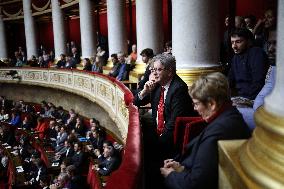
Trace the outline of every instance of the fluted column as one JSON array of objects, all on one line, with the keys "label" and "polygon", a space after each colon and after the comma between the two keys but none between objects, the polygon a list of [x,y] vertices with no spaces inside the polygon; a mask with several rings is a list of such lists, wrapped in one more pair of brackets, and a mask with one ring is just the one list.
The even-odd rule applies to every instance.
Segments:
[{"label": "fluted column", "polygon": [[52,7],[52,16],[53,26],[54,40],[55,58],[58,60],[60,56],[61,53],[66,54],[66,41],[64,27],[64,17],[62,11],[60,7],[60,4],[58,0],[53,0],[51,1]]},{"label": "fluted column", "polygon": [[138,73],[144,73],[145,71],[145,65],[142,61],[142,56],[141,58],[140,53],[144,48],[149,48],[153,49],[154,53],[157,54],[163,52],[163,37],[164,39],[163,30],[163,14],[162,9],[163,1],[161,0],[139,0],[141,1],[136,1],[136,16],[137,38],[137,49],[138,57],[136,65],[134,71]]},{"label": "fluted column", "polygon": [[8,58],[7,47],[6,42],[5,31],[5,27],[4,22],[2,18],[2,15],[0,15],[0,60],[4,60]]},{"label": "fluted column", "polygon": [[84,58],[88,58],[93,57],[96,52],[95,43],[96,39],[96,35],[94,31],[93,16],[94,16],[93,11],[94,13],[93,8],[91,0],[79,0],[80,23],[81,40],[82,56]]},{"label": "fluted column", "polygon": [[109,51],[109,55],[113,54],[114,53],[122,52],[127,53],[127,48],[126,29],[126,25],[125,6],[126,8],[125,0],[107,0],[107,10],[108,30],[108,35]]},{"label": "fluted column", "polygon": [[218,64],[219,50],[219,38],[218,29],[219,25],[218,22],[219,18],[218,5],[218,1],[202,0],[180,0],[176,1],[172,1],[172,42],[173,54],[176,58],[178,73],[189,85],[198,77],[203,74],[215,71]]},{"label": "fluted column", "polygon": [[38,56],[37,49],[36,40],[35,27],[34,20],[32,16],[31,1],[32,0],[24,0],[23,2],[24,20],[25,31],[26,43],[27,59],[30,59],[32,55]]}]

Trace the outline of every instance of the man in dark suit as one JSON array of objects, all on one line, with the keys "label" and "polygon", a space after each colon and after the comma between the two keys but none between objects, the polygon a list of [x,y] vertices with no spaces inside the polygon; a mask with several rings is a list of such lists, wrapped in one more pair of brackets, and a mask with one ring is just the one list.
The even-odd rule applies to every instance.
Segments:
[{"label": "man in dark suit", "polygon": [[77,169],[82,169],[82,166],[84,162],[83,163],[84,159],[84,155],[82,151],[82,143],[78,142],[74,144],[74,152],[75,152],[73,156],[72,155],[72,160],[73,166],[74,164]]},{"label": "man in dark suit", "polygon": [[66,158],[72,158],[74,154],[74,146],[72,142],[70,140],[66,140],[64,143],[64,147],[59,151],[56,154],[55,160],[56,159],[60,159],[61,161],[65,159]]},{"label": "man in dark suit", "polygon": [[113,146],[106,146],[108,147],[104,148],[104,154],[105,160],[101,162],[97,165],[95,165],[96,172],[97,170],[99,174],[104,176],[109,175],[115,170],[119,167],[119,161],[117,157],[115,155],[115,150]]},{"label": "man in dark suit", "polygon": [[[172,157],[170,156],[173,152],[173,134],[176,117],[181,116],[191,116],[195,114],[192,105],[192,101],[188,93],[188,89],[187,85],[176,73],[176,64],[175,59],[172,55],[168,54],[161,54],[154,57],[153,77],[155,81],[150,80],[145,83],[144,87],[135,97],[135,105],[139,106],[144,105],[151,103],[152,109],[152,117],[153,125],[149,126],[148,131],[154,133],[153,137],[157,136],[164,157]],[[164,97],[163,101],[162,119],[160,119],[158,113],[159,115],[159,104],[161,104],[161,95],[165,96]],[[161,93],[163,87],[165,92]],[[158,122],[161,120],[162,124]]]},{"label": "man in dark suit", "polygon": [[152,111],[152,124],[146,124],[142,121],[142,127],[144,146],[145,173],[146,175],[145,181],[146,188],[159,188],[161,180],[159,170],[159,168],[162,164],[162,160],[166,158],[173,158],[175,155],[173,136],[176,117],[181,116],[193,116],[194,113],[192,105],[192,101],[188,93],[188,88],[186,84],[176,73],[176,65],[175,58],[169,54],[160,54],[153,58],[154,65],[148,81],[144,85],[143,89],[135,96],[134,104],[138,106],[147,105],[145,104],[151,103]]}]

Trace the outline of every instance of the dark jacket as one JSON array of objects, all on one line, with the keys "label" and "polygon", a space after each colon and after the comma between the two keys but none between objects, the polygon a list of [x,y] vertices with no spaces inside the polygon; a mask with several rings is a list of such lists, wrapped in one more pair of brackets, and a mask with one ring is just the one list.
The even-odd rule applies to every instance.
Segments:
[{"label": "dark jacket", "polygon": [[106,159],[102,162],[99,164],[100,171],[99,169],[98,173],[104,176],[108,175],[119,167],[119,161],[116,157],[112,157],[108,160],[109,159]]},{"label": "dark jacket", "polygon": [[229,74],[229,78],[231,87],[236,87],[239,96],[254,100],[256,96],[262,88],[265,82],[266,73],[268,68],[268,59],[266,54],[261,48],[257,47],[253,47],[248,49],[243,53],[234,55],[232,60],[231,67]]},{"label": "dark jacket", "polygon": [[[193,116],[197,114],[193,111],[192,100],[190,97],[188,92],[188,88],[185,82],[177,75],[175,75],[171,82],[167,93],[165,102],[164,107],[164,114],[165,128],[163,131],[162,135],[158,137],[158,142],[161,148],[161,151],[164,152],[163,158],[170,158],[168,155],[174,151],[173,140],[173,132],[174,130],[176,117],[180,117]],[[135,97],[134,104],[137,106],[145,105],[151,102],[152,112],[152,121],[153,123],[151,129],[153,130],[148,132],[156,133],[157,125],[156,119],[161,90],[161,86],[159,85],[150,94],[146,96],[141,100],[139,99],[138,94]],[[150,136],[153,138],[154,136]]]},{"label": "dark jacket", "polygon": [[235,107],[230,107],[222,113],[205,128],[200,135],[190,142],[188,146],[185,154],[181,163],[185,168],[184,172],[179,173],[175,172],[171,172],[165,179],[167,187],[171,189],[207,189],[211,189],[218,188],[218,148],[217,144],[218,140],[245,139],[250,137],[250,132],[248,128],[241,115]]}]

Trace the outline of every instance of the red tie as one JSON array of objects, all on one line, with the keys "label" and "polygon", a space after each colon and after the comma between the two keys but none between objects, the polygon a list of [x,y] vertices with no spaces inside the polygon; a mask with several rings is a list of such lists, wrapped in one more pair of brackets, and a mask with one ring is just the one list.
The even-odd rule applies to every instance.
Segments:
[{"label": "red tie", "polygon": [[158,122],[157,131],[158,135],[161,135],[163,133],[164,125],[164,114],[163,116],[164,112],[164,94],[165,88],[163,87],[161,87],[161,91],[160,98],[158,106]]}]

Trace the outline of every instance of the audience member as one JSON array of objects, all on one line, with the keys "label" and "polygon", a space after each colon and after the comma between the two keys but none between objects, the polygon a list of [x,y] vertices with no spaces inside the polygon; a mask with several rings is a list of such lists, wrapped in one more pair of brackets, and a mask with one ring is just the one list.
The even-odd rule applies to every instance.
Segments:
[{"label": "audience member", "polygon": [[270,65],[270,67],[266,75],[265,85],[263,87],[256,97],[253,104],[253,107],[238,107],[238,109],[242,114],[244,118],[245,121],[252,131],[255,127],[254,117],[254,112],[256,111],[258,107],[262,106],[264,103],[264,98],[268,95],[270,94],[274,87],[275,83],[276,67],[275,62],[276,64],[276,31],[274,30],[269,32],[268,43],[268,57]]},{"label": "audience member", "polygon": [[243,17],[239,16],[235,16],[235,28],[238,29],[245,28],[246,26],[246,24]]},{"label": "audience member", "polygon": [[82,143],[78,142],[77,142],[75,143],[74,144],[74,154],[71,159],[72,159],[72,162],[74,166],[78,169],[80,169],[81,172],[83,167],[84,161],[84,155],[82,149],[83,148]]},{"label": "audience member", "polygon": [[139,91],[143,89],[145,84],[149,79],[149,76],[151,72],[150,67],[153,67],[153,65],[150,65],[151,60],[154,56],[154,53],[152,49],[148,48],[144,49],[143,49],[140,54],[142,56],[142,60],[146,65],[146,69],[144,74],[141,78],[141,79],[138,84],[138,90],[136,91]]},{"label": "audience member", "polygon": [[[172,159],[168,159],[164,161],[164,166],[160,169],[162,174],[165,178],[165,183],[168,188],[200,188],[204,189],[209,188],[218,188],[218,148],[217,143],[219,140],[242,139],[250,137],[250,132],[241,115],[236,108],[232,106],[230,98],[230,92],[228,82],[225,76],[220,73],[213,73],[206,76],[202,76],[196,81],[193,84],[189,91],[191,97],[192,97],[194,108],[209,125],[201,132],[199,136],[189,143],[187,150],[183,156],[180,163]],[[210,156],[210,162],[208,159]]]},{"label": "audience member", "polygon": [[20,116],[18,111],[13,111],[11,115],[11,119],[10,124],[15,127],[20,127],[22,123],[21,120]]},{"label": "audience member", "polygon": [[83,70],[86,71],[92,71],[92,65],[89,58],[84,58],[83,61],[82,65],[83,63]]},{"label": "audience member", "polygon": [[253,15],[247,15],[249,16],[245,16],[244,19],[246,26],[246,28],[252,32],[253,33],[254,28],[256,24],[256,17]]},{"label": "audience member", "polygon": [[102,65],[103,67],[105,64],[107,59],[106,55],[107,55],[105,50],[100,46],[98,46],[97,49],[97,56],[101,57]]},{"label": "audience member", "polygon": [[244,98],[246,103],[247,101],[249,106],[251,100],[254,100],[256,96],[259,92],[264,84],[266,72],[267,72],[268,61],[266,53],[260,48],[251,46],[252,34],[249,30],[245,29],[237,29],[232,32],[231,37],[232,48],[233,48],[235,54],[232,60],[231,68],[229,74],[230,86],[236,88],[238,93],[237,95],[242,98],[237,98],[233,99],[233,103],[237,105],[238,104],[242,104]]},{"label": "audience member", "polygon": [[78,189],[83,187],[82,177],[78,174],[78,169],[73,165],[68,165],[70,166],[66,167],[66,171],[70,179],[68,184],[68,188],[71,189]]},{"label": "audience member", "polygon": [[67,55],[66,57],[66,61],[65,68],[70,69],[75,69],[76,68],[76,64],[77,64],[76,60],[72,58],[72,57]]},{"label": "audience member", "polygon": [[9,117],[9,114],[4,111],[6,110],[2,109],[1,108],[0,117],[0,121],[8,121]]},{"label": "audience member", "polygon": [[57,62],[56,67],[59,68],[65,68],[66,62],[66,58],[65,54],[60,54],[60,60]]},{"label": "audience member", "polygon": [[37,120],[37,125],[35,129],[34,128],[35,133],[38,133],[39,134],[39,138],[42,139],[44,139],[45,138],[49,127],[45,120],[41,117],[40,116]]},{"label": "audience member", "polygon": [[92,66],[92,72],[102,73],[104,71],[102,69],[103,61],[102,57],[98,55],[96,55],[95,60]]},{"label": "audience member", "polygon": [[127,80],[128,76],[128,73],[126,68],[127,68],[125,57],[125,54],[121,52],[117,54],[119,63],[120,65],[118,76],[115,78],[120,81]]},{"label": "audience member", "polygon": [[32,55],[30,59],[28,60],[27,64],[32,67],[37,67],[38,66],[38,62],[35,56],[36,55]]},{"label": "audience member", "polygon": [[115,170],[118,169],[119,165],[119,161],[118,161],[117,157],[114,156],[114,152],[115,150],[113,146],[106,146],[108,147],[104,148],[104,154],[105,160],[98,164],[96,164],[95,163],[94,168],[99,174],[104,176],[109,175]]},{"label": "audience member", "polygon": [[58,151],[63,147],[65,139],[66,141],[68,136],[68,135],[66,131],[66,127],[65,126],[61,126],[60,128],[60,132],[58,134],[56,141],[56,145],[55,150]]},{"label": "audience member", "polygon": [[[160,186],[159,171],[159,167],[162,159],[175,157],[174,144],[174,137],[173,135],[176,117],[181,116],[191,116],[195,115],[192,105],[192,101],[188,93],[188,89],[187,85],[176,73],[176,62],[174,57],[169,54],[159,54],[153,58],[154,66],[152,70],[155,80],[150,80],[145,83],[144,88],[135,97],[134,104],[138,106],[147,105],[145,104],[151,103],[152,111],[152,123],[148,125],[141,119],[144,144],[144,158],[146,170],[145,171],[147,176],[146,181],[146,188],[152,188]],[[156,150],[159,149],[159,152]]]},{"label": "audience member", "polygon": [[72,43],[71,45],[72,49],[71,48],[72,52],[72,58],[71,56],[72,63],[73,61],[75,65],[80,63],[81,61],[80,56],[76,47],[72,47]]},{"label": "audience member", "polygon": [[109,73],[109,76],[116,78],[118,76],[121,64],[120,63],[118,60],[117,54],[112,54],[111,56],[111,60],[113,64],[113,66]]},{"label": "audience member", "polygon": [[274,11],[270,9],[268,9],[264,14],[264,18],[258,20],[258,21],[253,31],[253,32],[255,36],[255,45],[260,47],[264,49],[267,53],[267,42],[269,30],[275,30],[276,28],[276,15]]},{"label": "audience member", "polygon": [[129,58],[131,65],[135,64],[135,63],[137,59],[137,48],[136,44],[133,44],[132,47],[132,51],[129,56],[128,58]]}]

